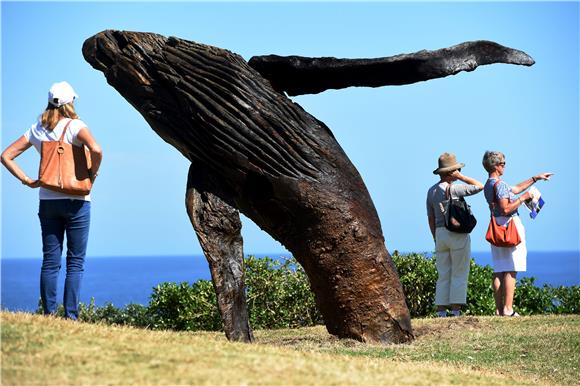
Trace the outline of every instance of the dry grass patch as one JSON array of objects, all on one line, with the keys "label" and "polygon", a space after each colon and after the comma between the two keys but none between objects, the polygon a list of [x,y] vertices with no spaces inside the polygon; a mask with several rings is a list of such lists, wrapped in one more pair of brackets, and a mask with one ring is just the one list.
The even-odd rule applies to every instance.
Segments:
[{"label": "dry grass patch", "polygon": [[[354,341],[340,341],[327,335],[323,328],[257,332],[259,344],[250,345],[227,342],[220,333],[187,333],[149,330],[79,323],[27,314],[2,313],[2,385],[52,384],[57,385],[113,385],[128,384],[151,385],[182,384],[435,384],[481,384],[488,385],[513,384],[514,379],[471,369],[466,366],[456,366],[452,363],[394,360],[369,353],[384,351],[385,347],[364,345]],[[394,352],[406,349],[393,348]]]},{"label": "dry grass patch", "polygon": [[355,357],[384,358],[397,363],[407,363],[418,362],[429,365],[439,365],[443,364],[465,371],[473,371],[501,377],[513,378],[517,384],[534,383],[571,385],[580,384],[580,316],[576,315],[561,316],[539,316],[515,318],[479,317],[446,318],[436,319],[417,319],[413,321],[416,339],[412,344],[383,346],[379,345],[370,345],[348,340],[340,340],[328,335],[323,326],[299,330],[258,331],[256,335],[260,344],[290,347],[300,351],[340,354]]}]

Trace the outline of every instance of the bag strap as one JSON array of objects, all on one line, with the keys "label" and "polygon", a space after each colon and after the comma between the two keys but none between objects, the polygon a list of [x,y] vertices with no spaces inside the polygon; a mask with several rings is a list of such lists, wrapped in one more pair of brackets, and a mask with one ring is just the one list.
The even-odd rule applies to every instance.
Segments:
[{"label": "bag strap", "polygon": [[74,119],[70,119],[65,126],[59,140],[59,143],[63,144],[64,137],[68,127],[73,120]]},{"label": "bag strap", "polygon": [[[451,200],[453,200],[451,193],[451,188],[452,184],[450,182],[447,187],[445,192],[446,198],[446,199]],[[458,195],[457,200],[461,201],[465,201],[465,200],[463,196],[459,196]]]},{"label": "bag strap", "polygon": [[491,203],[489,203],[489,205],[492,218],[493,216],[493,209],[495,208],[496,202],[497,190],[497,186],[501,181],[501,179],[498,179],[495,183],[493,187],[493,199]]},{"label": "bag strap", "polygon": [[498,179],[494,185],[493,188],[494,192],[493,197],[493,201],[491,201],[495,204],[497,193],[497,186],[501,181],[501,179]]}]

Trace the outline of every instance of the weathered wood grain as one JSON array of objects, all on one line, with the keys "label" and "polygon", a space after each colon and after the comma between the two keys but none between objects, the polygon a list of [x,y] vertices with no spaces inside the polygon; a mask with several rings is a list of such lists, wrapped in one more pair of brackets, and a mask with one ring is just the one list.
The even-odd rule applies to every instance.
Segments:
[{"label": "weathered wood grain", "polygon": [[374,59],[339,59],[331,57],[313,58],[309,57],[268,55],[264,56],[253,56],[248,63],[270,82],[275,89],[291,96],[318,93],[330,89],[339,89],[356,86],[361,87],[379,87],[393,85],[404,85],[454,75],[464,71],[474,71],[478,66],[500,63],[530,66],[535,63],[531,57],[522,51],[506,47],[490,41],[472,41],[433,51],[424,50],[414,53]]},{"label": "weathered wood grain", "polygon": [[217,297],[218,306],[224,325],[225,336],[230,340],[246,342],[253,342],[253,336],[249,321],[248,311],[245,294],[243,260],[243,243],[241,233],[242,225],[239,216],[239,212],[225,203],[216,196],[209,192],[195,189],[204,185],[198,181],[204,177],[199,174],[200,170],[193,165],[189,169],[185,201],[187,212],[209,264],[212,280]]},{"label": "weathered wood grain", "polygon": [[[206,213],[211,222],[216,220],[211,195],[243,213],[287,248],[304,268],[329,332],[340,337],[379,342],[404,342],[414,339],[409,314],[397,273],[385,246],[378,215],[361,177],[327,127],[285,96],[282,91],[293,93],[318,92],[324,89],[361,85],[402,84],[418,79],[428,79],[463,69],[474,69],[476,65],[505,61],[501,49],[486,54],[485,44],[467,45],[457,58],[453,49],[449,58],[442,51],[413,70],[420,75],[412,76],[402,69],[403,79],[396,81],[396,74],[375,82],[372,78],[387,70],[411,65],[415,59],[406,58],[394,67],[390,60],[381,59],[376,70],[373,63],[349,63],[332,58],[321,64],[312,58],[304,58],[291,77],[276,67],[289,61],[252,60],[253,68],[242,57],[226,50],[181,39],[154,34],[107,30],[87,39],[83,47],[84,58],[95,68],[103,72],[108,82],[143,115],[154,131],[191,161],[199,178],[190,178],[188,184],[192,221],[207,248],[214,248],[207,260],[222,259],[216,266],[225,269],[237,247],[221,251],[213,239],[235,234],[235,225],[221,235],[206,231]],[[218,292],[231,285],[234,290],[223,299],[233,298],[241,291],[239,274],[223,278],[231,283],[214,284]],[[435,71],[429,61],[448,60],[445,71]],[[308,74],[314,63],[318,71],[317,80]],[[472,57],[469,52],[474,47],[483,52]],[[244,327],[240,327],[240,336],[250,337]],[[235,222],[230,214],[227,221]]]}]

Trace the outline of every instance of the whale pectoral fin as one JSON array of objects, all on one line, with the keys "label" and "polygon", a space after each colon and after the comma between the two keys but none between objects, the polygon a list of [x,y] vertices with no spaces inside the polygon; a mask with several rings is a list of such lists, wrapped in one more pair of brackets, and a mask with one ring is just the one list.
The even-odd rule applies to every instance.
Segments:
[{"label": "whale pectoral fin", "polygon": [[285,92],[290,96],[319,93],[328,89],[340,89],[348,87],[377,87],[393,85],[404,85],[454,75],[462,71],[474,71],[478,66],[499,63],[532,66],[535,62],[529,55],[522,51],[503,46],[492,41],[470,41],[450,47],[431,51],[424,50],[413,53],[373,59],[341,59],[330,57],[315,58],[311,57],[270,55],[264,56],[255,56],[250,59],[249,65],[270,81],[273,88],[280,92]]}]

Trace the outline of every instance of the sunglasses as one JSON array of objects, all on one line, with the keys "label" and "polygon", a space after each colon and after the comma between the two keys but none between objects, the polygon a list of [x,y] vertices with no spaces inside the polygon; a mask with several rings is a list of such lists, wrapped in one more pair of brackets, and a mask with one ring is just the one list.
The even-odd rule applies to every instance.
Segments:
[{"label": "sunglasses", "polygon": [[502,162],[497,165],[504,167],[505,167],[506,163],[504,162]]}]

